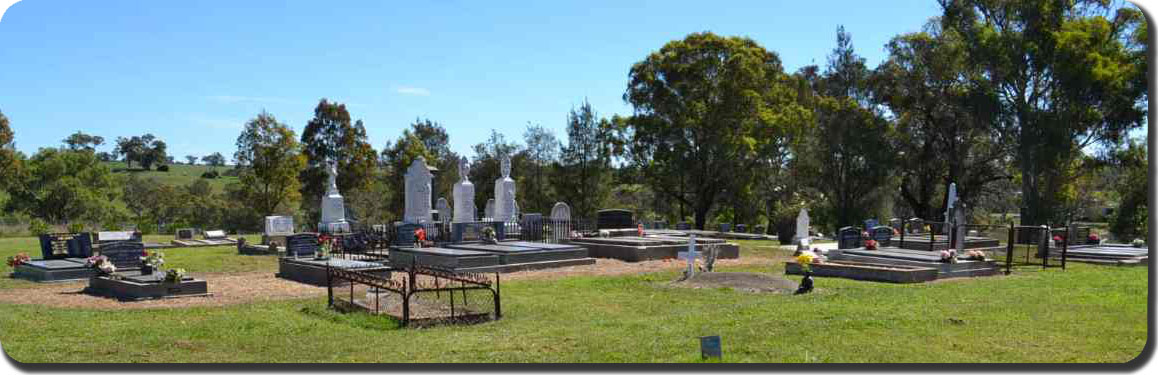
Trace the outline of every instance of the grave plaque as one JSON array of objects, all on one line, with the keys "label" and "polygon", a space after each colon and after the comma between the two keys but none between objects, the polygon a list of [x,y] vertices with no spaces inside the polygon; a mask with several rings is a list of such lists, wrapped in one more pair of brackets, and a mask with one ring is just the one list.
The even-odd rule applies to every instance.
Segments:
[{"label": "grave plaque", "polygon": [[267,216],[265,219],[265,236],[288,236],[294,234],[294,227],[293,218],[289,216]]},{"label": "grave plaque", "polygon": [[100,247],[100,255],[107,257],[110,262],[119,269],[135,268],[139,268],[141,263],[140,257],[144,255],[145,251],[143,243],[136,241],[128,240],[130,241],[121,241],[102,243]]},{"label": "grave plaque", "polygon": [[705,336],[700,338],[702,359],[717,358],[717,359],[722,358],[722,348],[720,336]]},{"label": "grave plaque", "polygon": [[316,234],[308,233],[302,233],[289,236],[286,237],[286,256],[292,257],[307,256],[313,256],[318,248],[318,238]]},{"label": "grave plaque", "polygon": [[879,225],[879,221],[876,219],[866,219],[868,220],[864,220],[864,228],[875,228]]},{"label": "grave plaque", "polygon": [[838,249],[853,249],[861,246],[861,236],[862,234],[859,228],[853,227],[843,227],[838,232]]},{"label": "grave plaque", "polygon": [[413,246],[416,239],[414,232],[418,229],[423,227],[422,225],[410,223],[404,223],[400,224],[396,224],[395,231],[396,229],[395,239],[393,245],[400,246]]},{"label": "grave plaque", "polygon": [[571,217],[571,208],[566,203],[560,202],[556,202],[551,210],[550,217],[552,220],[565,221],[570,221]]},{"label": "grave plaque", "polygon": [[692,228],[691,227],[690,223],[681,221],[676,224],[676,230],[689,230]]},{"label": "grave plaque", "polygon": [[76,258],[86,258],[92,255],[91,239],[89,233],[81,233],[77,234],[67,233],[59,233],[55,234],[43,234],[39,236],[40,243],[42,254],[42,259],[46,260],[57,259],[62,259],[71,257]]},{"label": "grave plaque", "polygon": [[224,239],[227,237],[224,230],[212,230],[204,232],[205,239]]},{"label": "grave plaque", "polygon": [[732,224],[730,223],[720,223],[719,225],[718,223],[718,228],[719,232],[730,232],[732,228]]},{"label": "grave plaque", "polygon": [[126,241],[140,241],[140,237],[133,232],[129,231],[105,231],[97,233],[97,239],[98,243]]}]

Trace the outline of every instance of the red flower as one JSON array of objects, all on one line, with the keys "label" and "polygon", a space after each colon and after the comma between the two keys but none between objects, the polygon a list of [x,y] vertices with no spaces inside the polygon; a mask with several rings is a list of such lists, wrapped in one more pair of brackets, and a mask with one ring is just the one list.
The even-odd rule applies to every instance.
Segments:
[{"label": "red flower", "polygon": [[424,228],[419,228],[417,229],[416,229],[414,234],[418,241],[426,242],[426,232]]}]

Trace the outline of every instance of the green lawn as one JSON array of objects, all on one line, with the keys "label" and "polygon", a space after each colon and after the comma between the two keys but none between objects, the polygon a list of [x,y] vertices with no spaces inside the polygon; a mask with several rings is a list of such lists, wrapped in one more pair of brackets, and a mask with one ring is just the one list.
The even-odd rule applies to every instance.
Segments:
[{"label": "green lawn", "polygon": [[[817,278],[818,292],[804,296],[753,294],[725,289],[680,289],[664,285],[678,275],[672,272],[610,277],[575,277],[553,280],[521,280],[502,283],[504,319],[482,325],[400,330],[390,319],[357,314],[343,315],[325,309],[325,299],[313,298],[212,308],[105,311],[0,305],[0,341],[9,355],[20,362],[699,362],[698,336],[722,335],[725,362],[1126,362],[1140,354],[1147,337],[1147,268],[1071,264],[1070,270],[1021,268],[1014,275],[910,285],[901,285]],[[171,264],[202,272],[233,271],[241,268],[272,271],[272,257],[241,257],[226,248],[166,251]],[[780,262],[786,251],[745,242],[742,254],[768,260],[768,265],[719,270],[784,273]],[[9,253],[27,239],[0,239],[0,255]],[[246,262],[244,266],[229,265],[233,261]]]}]

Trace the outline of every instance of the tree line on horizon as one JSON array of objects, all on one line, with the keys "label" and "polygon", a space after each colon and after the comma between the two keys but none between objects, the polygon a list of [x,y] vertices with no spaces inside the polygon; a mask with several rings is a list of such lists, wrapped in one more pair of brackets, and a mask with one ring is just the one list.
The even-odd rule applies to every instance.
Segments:
[{"label": "tree line on horizon", "polygon": [[[404,170],[419,156],[436,169],[435,195],[452,201],[451,186],[458,181],[458,160],[467,157],[479,207],[491,197],[502,156],[511,156],[521,211],[546,213],[557,200],[570,204],[576,217],[591,218],[602,208],[630,208],[639,219],[692,222],[697,227],[726,222],[768,226],[770,232],[790,235],[796,212],[807,207],[817,228],[830,232],[869,218],[915,217],[943,221],[946,189],[953,182],[976,222],[993,222],[992,214],[1018,213],[1022,225],[1059,225],[1084,217],[1087,208],[1117,204],[1108,219],[1114,233],[1126,240],[1146,234],[1146,142],[1128,138],[1130,131],[1146,126],[1148,95],[1146,48],[1148,29],[1141,11],[1100,1],[1009,1],[939,0],[943,13],[925,24],[922,31],[897,35],[884,46],[889,56],[874,68],[855,52],[851,34],[838,26],[835,46],[824,67],[811,65],[786,73],[777,54],[749,38],[697,33],[669,42],[630,67],[623,99],[634,108],[630,115],[603,117],[587,102],[566,113],[566,144],[548,128],[529,123],[518,142],[495,130],[466,156],[450,151],[447,129],[435,120],[418,118],[397,137],[376,150],[367,138],[363,121],[354,119],[343,104],[322,98],[300,134],[265,111],[248,121],[237,139],[234,171],[240,180],[210,194],[200,186],[173,187],[171,192],[129,191],[129,185],[110,176],[93,151],[104,139],[74,133],[61,149],[43,149],[27,159],[14,150],[6,118],[0,131],[0,177],[9,197],[4,208],[50,222],[110,222],[127,218],[255,230],[264,215],[291,214],[304,223],[317,223],[327,160],[337,163],[339,186],[355,218],[368,223],[387,223],[402,217]],[[113,156],[145,168],[171,161],[161,140],[147,136],[119,138]],[[164,212],[165,204],[155,202],[124,210],[111,203],[126,196],[161,196],[181,207]],[[193,195],[216,197],[214,202],[194,202]],[[222,157],[204,163],[225,164]]]}]

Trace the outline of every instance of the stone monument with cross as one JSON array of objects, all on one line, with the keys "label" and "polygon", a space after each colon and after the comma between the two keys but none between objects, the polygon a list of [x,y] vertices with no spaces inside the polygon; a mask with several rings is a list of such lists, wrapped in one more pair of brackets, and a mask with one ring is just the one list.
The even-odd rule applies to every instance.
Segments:
[{"label": "stone monument with cross", "polygon": [[349,224],[345,217],[344,199],[338,189],[336,181],[337,175],[336,162],[330,161],[327,168],[328,180],[327,192],[323,196],[321,202],[321,219],[318,226],[319,232],[330,233],[346,233],[350,231]]},{"label": "stone monument with cross", "polygon": [[417,157],[408,168],[404,178],[405,200],[403,222],[409,224],[432,223],[432,183],[433,175],[423,157]]},{"label": "stone monument with cross", "polygon": [[517,219],[517,203],[515,203],[516,191],[515,181],[510,178],[511,168],[510,156],[504,155],[501,161],[501,169],[502,177],[496,180],[494,191],[495,207],[493,220],[501,222],[510,222]]},{"label": "stone monument with cross", "polygon": [[466,157],[462,157],[459,161],[459,169],[460,181],[454,184],[452,197],[454,206],[453,211],[453,222],[457,223],[472,222],[476,221],[476,207],[474,203],[475,190],[473,184],[468,180],[470,167]]}]

